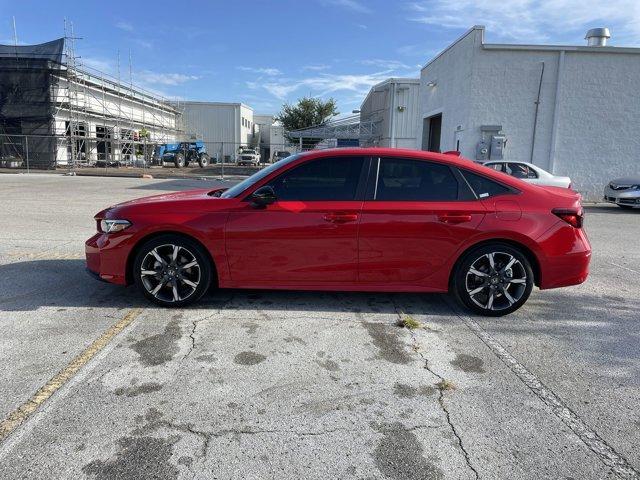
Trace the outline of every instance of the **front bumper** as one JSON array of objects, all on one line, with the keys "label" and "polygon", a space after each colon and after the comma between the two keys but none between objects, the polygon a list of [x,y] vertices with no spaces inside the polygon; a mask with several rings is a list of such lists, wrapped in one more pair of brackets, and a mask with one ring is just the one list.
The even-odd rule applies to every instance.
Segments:
[{"label": "front bumper", "polygon": [[632,206],[636,206],[640,207],[640,190],[636,189],[618,190],[614,190],[607,185],[604,190],[603,200],[607,202],[616,204]]},{"label": "front bumper", "polygon": [[129,250],[126,246],[126,241],[131,235],[123,235],[117,236],[101,233],[97,233],[85,242],[85,247],[86,267],[87,271],[100,280],[111,283],[123,285],[127,285],[126,274],[126,267]]}]

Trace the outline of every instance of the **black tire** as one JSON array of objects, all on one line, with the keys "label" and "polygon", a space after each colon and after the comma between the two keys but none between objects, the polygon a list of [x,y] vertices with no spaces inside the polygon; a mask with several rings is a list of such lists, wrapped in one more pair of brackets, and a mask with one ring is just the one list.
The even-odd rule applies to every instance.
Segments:
[{"label": "black tire", "polygon": [[[148,300],[164,307],[183,307],[200,299],[209,288],[211,284],[213,268],[209,257],[199,243],[187,237],[173,234],[166,234],[154,238],[143,244],[139,250],[134,261],[133,270],[133,276],[136,286]],[[160,263],[154,251],[164,263]],[[157,274],[149,274],[153,270]],[[190,267],[184,269],[185,264]],[[176,257],[175,248],[178,248]]]},{"label": "black tire", "polygon": [[451,290],[457,301],[465,308],[475,313],[486,316],[502,316],[513,312],[521,307],[529,297],[534,285],[534,279],[533,270],[527,257],[518,249],[502,243],[494,243],[481,246],[466,253],[458,263],[452,279]]},{"label": "black tire", "polygon": [[198,163],[201,168],[204,168],[208,166],[210,161],[209,156],[205,153],[201,153],[198,158]]},{"label": "black tire", "polygon": [[185,156],[181,153],[177,153],[174,157],[174,163],[176,168],[181,168],[185,167],[186,163]]},{"label": "black tire", "polygon": [[626,210],[630,210],[633,209],[633,206],[620,204],[616,204],[621,208]]}]

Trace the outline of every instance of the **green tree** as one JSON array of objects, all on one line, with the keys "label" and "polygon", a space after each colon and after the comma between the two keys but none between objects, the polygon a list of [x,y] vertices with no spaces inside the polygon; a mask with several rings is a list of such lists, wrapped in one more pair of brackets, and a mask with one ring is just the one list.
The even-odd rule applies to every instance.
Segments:
[{"label": "green tree", "polygon": [[[336,102],[332,97],[326,101],[317,98],[303,97],[294,105],[284,104],[282,110],[276,117],[284,127],[285,131],[297,130],[326,123],[330,118],[339,113],[337,110]],[[322,139],[318,138],[303,138],[303,144],[306,146],[312,146],[318,143]],[[300,140],[288,137],[287,138],[290,142],[295,143]]]}]

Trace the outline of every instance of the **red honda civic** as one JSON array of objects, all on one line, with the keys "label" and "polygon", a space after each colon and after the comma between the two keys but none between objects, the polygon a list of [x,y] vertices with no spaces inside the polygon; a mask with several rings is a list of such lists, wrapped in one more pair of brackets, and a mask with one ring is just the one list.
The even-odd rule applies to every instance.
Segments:
[{"label": "red honda civic", "polygon": [[102,211],[95,216],[98,232],[86,242],[87,269],[104,281],[125,285],[134,284],[150,300],[163,306],[184,306],[197,300],[213,285],[224,288],[406,292],[450,292],[464,306],[477,313],[496,316],[511,313],[525,303],[535,285],[544,289],[580,284],[587,279],[591,248],[582,226],[583,214],[579,194],[569,189],[536,186],[454,155],[385,148],[349,148],[316,151],[293,155],[262,170],[229,189],[205,189],[158,195],[126,202]]}]

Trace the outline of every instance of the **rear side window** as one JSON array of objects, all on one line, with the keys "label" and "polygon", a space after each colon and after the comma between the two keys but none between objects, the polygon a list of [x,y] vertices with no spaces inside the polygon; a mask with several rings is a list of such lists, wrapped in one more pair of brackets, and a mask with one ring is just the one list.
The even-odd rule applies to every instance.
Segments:
[{"label": "rear side window", "polygon": [[478,198],[486,198],[504,194],[512,193],[511,189],[499,183],[477,174],[471,172],[467,170],[460,169],[460,171],[475,193]]},{"label": "rear side window", "polygon": [[390,158],[381,158],[374,195],[375,200],[388,201],[453,201],[458,200],[458,181],[450,168],[446,165],[417,160]]},{"label": "rear side window", "polygon": [[355,200],[364,159],[363,157],[330,157],[309,161],[282,174],[270,183],[274,190],[278,200],[320,201],[340,201]]}]

